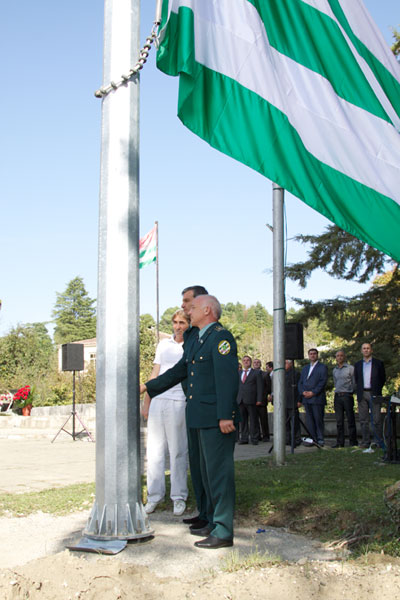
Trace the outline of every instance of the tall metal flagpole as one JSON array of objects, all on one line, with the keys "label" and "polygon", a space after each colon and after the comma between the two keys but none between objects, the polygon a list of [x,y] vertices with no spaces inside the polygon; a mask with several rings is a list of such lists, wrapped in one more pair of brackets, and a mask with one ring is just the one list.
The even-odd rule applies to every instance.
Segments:
[{"label": "tall metal flagpole", "polygon": [[[99,239],[96,418],[96,499],[85,532],[86,537],[105,540],[143,538],[152,534],[141,500],[139,389],[139,271],[138,258],[139,236],[139,77],[113,91],[102,99],[102,128]],[[104,85],[118,78],[120,73],[126,71],[136,62],[139,51],[140,0],[105,0],[104,53]]]},{"label": "tall metal flagpole", "polygon": [[273,183],[273,190],[273,340],[274,344],[273,359],[274,364],[273,383],[274,410],[273,415],[274,447],[274,457],[277,465],[283,465],[285,461],[285,373],[284,365],[285,359],[285,308],[284,285],[284,221],[283,217],[284,195],[284,189]]}]

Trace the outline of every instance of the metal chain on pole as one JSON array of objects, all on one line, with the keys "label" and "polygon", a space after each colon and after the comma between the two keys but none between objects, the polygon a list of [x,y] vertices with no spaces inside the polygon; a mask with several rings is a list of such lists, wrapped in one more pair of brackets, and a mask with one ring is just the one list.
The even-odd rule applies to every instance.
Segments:
[{"label": "metal chain on pole", "polygon": [[133,68],[131,68],[128,75],[121,75],[121,79],[117,82],[111,81],[108,86],[99,88],[94,94],[96,98],[103,98],[109,94],[112,90],[116,90],[121,86],[125,85],[137,75],[147,61],[152,44],[154,43],[155,47],[158,48],[158,31],[160,23],[159,21],[155,21],[152,28],[151,33],[146,39],[145,43],[139,53],[139,57],[137,62]]}]

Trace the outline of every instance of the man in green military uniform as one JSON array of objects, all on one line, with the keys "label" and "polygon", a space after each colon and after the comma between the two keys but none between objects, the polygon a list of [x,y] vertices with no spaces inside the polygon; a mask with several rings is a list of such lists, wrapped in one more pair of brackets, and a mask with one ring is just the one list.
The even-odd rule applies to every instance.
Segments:
[{"label": "man in green military uniform", "polygon": [[147,390],[151,398],[186,378],[188,382],[187,403],[187,425],[193,435],[197,437],[200,453],[200,463],[203,483],[205,488],[209,507],[208,523],[206,527],[190,530],[195,535],[208,536],[194,544],[200,548],[219,548],[233,545],[233,522],[235,498],[234,467],[233,455],[235,442],[235,425],[238,421],[236,400],[238,385],[238,366],[236,342],[231,334],[218,323],[221,312],[220,304],[214,296],[202,295],[193,299],[189,313],[192,325],[199,328],[199,336],[192,335],[185,344],[183,357],[176,365],[157,378],[141,386],[141,393]]}]

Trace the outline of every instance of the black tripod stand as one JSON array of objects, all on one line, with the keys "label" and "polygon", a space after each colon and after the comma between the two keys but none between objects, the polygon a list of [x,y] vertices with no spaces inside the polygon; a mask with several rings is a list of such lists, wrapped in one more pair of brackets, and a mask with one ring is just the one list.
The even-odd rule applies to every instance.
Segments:
[{"label": "black tripod stand", "polygon": [[[94,442],[94,440],[89,431],[77,413],[75,409],[75,369],[73,372],[73,385],[72,406],[72,410],[70,414],[53,439],[51,443],[53,443],[61,432],[62,431],[66,432],[67,434],[72,436],[74,442],[76,437],[85,431],[91,441]],[[75,418],[77,418],[83,429],[76,433],[75,424]],[[66,425],[72,417],[72,433],[65,428]]]},{"label": "black tripod stand", "polygon": [[293,455],[295,446],[298,445],[295,438],[296,434],[301,435],[301,422],[297,405],[298,401],[298,394],[297,389],[298,381],[298,377],[296,378],[297,373],[296,373],[293,359],[293,365],[291,369],[291,379],[290,384],[287,377],[286,383],[290,388],[290,394],[286,393],[287,401],[287,407],[286,405],[287,414],[285,428],[287,432],[288,423],[290,423],[290,430],[291,452]]}]

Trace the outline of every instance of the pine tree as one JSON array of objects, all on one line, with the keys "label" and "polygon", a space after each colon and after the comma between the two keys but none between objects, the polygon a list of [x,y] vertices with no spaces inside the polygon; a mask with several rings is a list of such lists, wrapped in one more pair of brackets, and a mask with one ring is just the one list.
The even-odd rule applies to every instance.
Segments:
[{"label": "pine tree", "polygon": [[309,257],[306,261],[290,265],[286,269],[286,277],[297,281],[302,288],[306,287],[307,282],[313,271],[319,268],[336,278],[348,280],[355,280],[360,283],[368,282],[374,274],[384,272],[392,261],[383,253],[332,224],[327,227],[321,235],[300,235],[295,237],[296,241],[310,245],[308,252]]},{"label": "pine tree", "polygon": [[84,285],[82,278],[77,276],[68,283],[66,290],[62,293],[57,293],[57,300],[52,314],[55,322],[54,339],[57,344],[61,344],[79,340],[88,339],[92,338],[96,336],[96,310],[94,305],[96,301],[89,297]]},{"label": "pine tree", "polygon": [[[397,265],[381,252],[341,230],[335,225],[329,225],[322,234],[314,236],[298,236],[298,240],[310,244],[308,261],[288,266],[286,274],[289,278],[296,280],[302,287],[306,287],[307,281],[314,271],[320,268],[337,279],[354,280],[363,283],[372,280],[371,288],[366,292],[349,298],[341,297],[314,302],[295,299],[302,308],[297,317],[305,324],[316,318],[327,327],[332,337],[341,340],[340,344],[345,350],[350,363],[360,359],[360,348],[362,343],[369,342],[373,344],[375,356],[384,361],[386,370],[389,390],[397,389],[400,383],[398,352],[400,337],[400,315],[398,309],[400,293],[400,272]],[[381,274],[371,280],[376,273]]]}]

